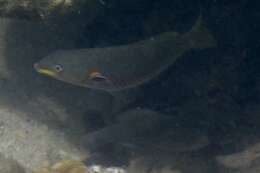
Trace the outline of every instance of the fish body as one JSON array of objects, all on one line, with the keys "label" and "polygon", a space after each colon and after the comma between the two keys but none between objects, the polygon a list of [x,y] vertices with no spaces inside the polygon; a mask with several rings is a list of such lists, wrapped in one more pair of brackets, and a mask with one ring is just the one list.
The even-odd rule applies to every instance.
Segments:
[{"label": "fish body", "polygon": [[94,147],[94,149],[97,148],[102,147],[108,143],[113,143],[131,149],[150,151],[173,152],[179,152],[196,151],[205,147],[209,144],[209,140],[207,136],[198,130],[198,131],[185,128],[175,125],[176,121],[173,117],[163,114],[157,112],[152,110],[146,109],[134,109],[121,113],[118,117],[120,118],[117,123],[107,127],[89,134],[85,136],[85,144],[90,148]]},{"label": "fish body", "polygon": [[92,48],[72,50],[59,50],[42,59],[42,60],[34,64],[35,69],[40,73],[57,79],[72,84],[85,87],[110,91],[115,91],[135,87],[148,81],[166,69],[185,53],[192,49],[201,49],[213,47],[216,44],[214,39],[207,29],[203,26],[201,16],[200,16],[197,21],[189,32],[182,35],[174,32],[169,32],[163,33],[150,39],[139,41],[131,44],[116,46],[101,48]]}]

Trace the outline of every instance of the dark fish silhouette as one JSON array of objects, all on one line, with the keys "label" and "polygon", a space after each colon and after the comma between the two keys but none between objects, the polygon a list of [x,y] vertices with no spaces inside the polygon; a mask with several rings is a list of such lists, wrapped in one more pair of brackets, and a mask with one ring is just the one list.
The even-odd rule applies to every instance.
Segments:
[{"label": "dark fish silhouette", "polygon": [[155,111],[147,109],[133,109],[120,114],[118,117],[120,118],[117,123],[94,132],[87,135],[86,136],[84,141],[87,146],[94,149],[107,144],[108,143],[113,143],[118,144],[125,147],[140,150],[151,151],[176,152],[180,152],[195,151],[206,147],[209,143],[208,137],[204,134],[198,130],[191,129],[182,127],[176,125],[176,120],[172,117],[167,115],[161,114]]}]

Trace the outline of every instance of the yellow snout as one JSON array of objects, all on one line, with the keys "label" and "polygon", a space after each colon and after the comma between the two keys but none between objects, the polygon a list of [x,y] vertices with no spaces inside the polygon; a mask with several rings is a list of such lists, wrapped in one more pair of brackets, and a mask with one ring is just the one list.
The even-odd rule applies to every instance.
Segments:
[{"label": "yellow snout", "polygon": [[56,72],[53,71],[48,69],[37,69],[38,73],[52,77],[55,77],[56,76]]}]

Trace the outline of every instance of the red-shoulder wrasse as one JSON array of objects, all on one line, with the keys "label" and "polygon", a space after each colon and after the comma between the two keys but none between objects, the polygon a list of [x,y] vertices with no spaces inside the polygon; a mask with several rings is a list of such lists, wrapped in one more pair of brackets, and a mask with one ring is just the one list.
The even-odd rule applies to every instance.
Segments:
[{"label": "red-shoulder wrasse", "polygon": [[42,60],[34,64],[34,68],[40,73],[71,84],[85,87],[110,91],[115,91],[135,87],[148,81],[173,64],[178,58],[183,56],[188,51],[192,49],[203,49],[215,46],[215,40],[207,29],[203,26],[201,16],[200,16],[190,31],[182,35],[174,32],[167,32],[154,37],[153,39],[143,40],[132,44],[101,48],[95,48],[71,50],[59,50],[42,59]]}]

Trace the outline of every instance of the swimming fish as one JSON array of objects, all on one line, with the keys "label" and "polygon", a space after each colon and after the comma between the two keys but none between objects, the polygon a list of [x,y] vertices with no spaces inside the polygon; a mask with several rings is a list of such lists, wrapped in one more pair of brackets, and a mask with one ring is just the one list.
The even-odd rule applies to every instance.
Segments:
[{"label": "swimming fish", "polygon": [[179,152],[196,151],[205,147],[209,145],[209,141],[208,137],[199,130],[185,128],[174,124],[176,124],[176,119],[171,116],[166,115],[149,109],[131,109],[127,111],[120,114],[117,122],[110,126],[106,127],[102,129],[88,134],[82,139],[87,147],[95,150],[103,147],[111,143],[131,149],[137,150],[169,152]]},{"label": "swimming fish", "polygon": [[92,48],[68,50],[58,50],[34,64],[34,68],[40,73],[59,80],[76,85],[96,89],[111,91],[116,91],[135,87],[148,81],[172,65],[177,59],[181,57],[187,52],[192,49],[203,49],[213,47],[216,43],[213,37],[208,30],[203,24],[201,15],[190,31],[183,34],[178,34],[175,32],[168,32],[155,36],[151,39],[143,40],[133,43],[124,45],[101,48]]}]

